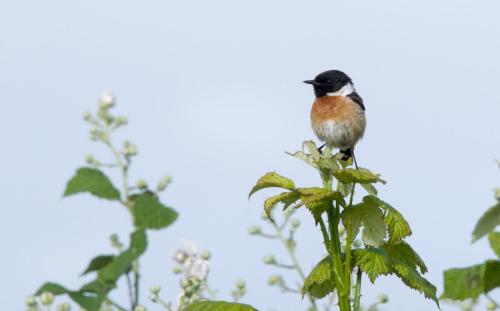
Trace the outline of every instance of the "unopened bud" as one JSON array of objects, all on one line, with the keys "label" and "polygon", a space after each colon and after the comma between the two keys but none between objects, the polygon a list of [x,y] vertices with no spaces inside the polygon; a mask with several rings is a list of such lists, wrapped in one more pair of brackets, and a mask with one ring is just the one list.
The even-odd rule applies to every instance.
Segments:
[{"label": "unopened bud", "polygon": [[338,227],[339,235],[343,235],[345,232],[345,227],[341,224],[339,224]]},{"label": "unopened bud", "polygon": [[383,304],[388,302],[389,298],[386,294],[380,294],[378,297],[378,299],[379,303]]},{"label": "unopened bud", "polygon": [[264,264],[271,265],[273,265],[277,263],[277,262],[274,256],[272,255],[267,255],[263,257],[263,260]]},{"label": "unopened bud", "polygon": [[54,295],[50,292],[45,292],[41,294],[40,299],[40,300],[43,305],[47,306],[52,304],[54,300]]},{"label": "unopened bud", "polygon": [[490,301],[487,305],[487,310],[489,311],[493,311],[497,309],[497,305],[495,303],[491,302]]},{"label": "unopened bud", "polygon": [[127,141],[126,141],[123,143],[122,152],[126,157],[131,157],[137,155],[137,149],[135,145]]},{"label": "unopened bud", "polygon": [[164,191],[172,181],[172,177],[170,176],[165,176],[158,182],[157,187],[157,191]]},{"label": "unopened bud", "polygon": [[352,242],[352,246],[355,248],[360,248],[362,246],[362,242],[359,240],[355,240]]},{"label": "unopened bud", "polygon": [[179,274],[183,271],[182,267],[179,266],[175,266],[172,270],[174,274]]},{"label": "unopened bud", "polygon": [[151,294],[149,297],[150,300],[155,303],[158,302],[158,295],[156,294]]},{"label": "unopened bud", "polygon": [[292,219],[291,224],[292,228],[297,229],[300,225],[300,220],[298,219]]},{"label": "unopened bud", "polygon": [[271,275],[268,279],[268,284],[271,286],[279,285],[283,283],[283,279],[282,276],[278,275]]},{"label": "unopened bud", "polygon": [[85,112],[83,115],[84,120],[88,122],[92,120],[93,120],[93,116],[92,113],[88,112]]},{"label": "unopened bud", "polygon": [[59,311],[70,311],[71,309],[71,307],[69,303],[65,302],[66,303],[62,303],[57,306],[56,310]]},{"label": "unopened bud", "polygon": [[238,280],[237,280],[235,284],[237,288],[241,290],[244,289],[245,289],[246,285],[246,282],[244,280],[240,279]]},{"label": "unopened bud", "polygon": [[114,106],[116,101],[116,100],[115,96],[110,92],[112,91],[106,91],[102,93],[102,94],[99,101],[99,108],[104,109],[108,109]]},{"label": "unopened bud", "polygon": [[150,292],[153,294],[157,294],[161,291],[161,287],[159,286],[154,286],[150,288]]},{"label": "unopened bud", "polygon": [[182,279],[181,282],[181,284],[180,284],[183,289],[185,289],[191,285],[191,282],[190,281],[186,279]]},{"label": "unopened bud", "polygon": [[147,311],[146,307],[145,307],[142,305],[137,305],[134,309],[134,311]]},{"label": "unopened bud", "polygon": [[262,233],[262,229],[260,227],[256,226],[252,226],[248,228],[248,233],[251,235],[257,235]]},{"label": "unopened bud", "polygon": [[115,126],[117,127],[125,125],[128,123],[128,119],[126,117],[122,116],[119,116],[115,118],[114,123],[115,121]]},{"label": "unopened bud", "polygon": [[210,251],[203,251],[200,256],[203,260],[209,260],[211,257],[212,256]]},{"label": "unopened bud", "polygon": [[144,190],[148,188],[148,186],[145,180],[141,179],[139,179],[136,183],[136,187],[142,190]]},{"label": "unopened bud", "polygon": [[37,303],[36,298],[32,296],[31,296],[27,298],[25,302],[26,304],[26,306],[31,307],[36,307]]}]

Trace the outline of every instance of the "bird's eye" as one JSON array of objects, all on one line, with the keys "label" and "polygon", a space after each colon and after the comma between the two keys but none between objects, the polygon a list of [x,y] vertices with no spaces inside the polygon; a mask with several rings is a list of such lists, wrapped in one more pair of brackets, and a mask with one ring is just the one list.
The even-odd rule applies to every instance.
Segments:
[{"label": "bird's eye", "polygon": [[328,84],[332,84],[332,80],[328,80],[327,82]]}]

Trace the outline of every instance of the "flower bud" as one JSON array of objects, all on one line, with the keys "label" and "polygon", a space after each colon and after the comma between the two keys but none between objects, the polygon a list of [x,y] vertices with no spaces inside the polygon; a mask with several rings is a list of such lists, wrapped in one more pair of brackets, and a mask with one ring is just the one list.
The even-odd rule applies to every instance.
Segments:
[{"label": "flower bud", "polygon": [[277,263],[277,262],[274,256],[272,255],[267,255],[263,257],[263,260],[264,264],[271,265],[273,265]]},{"label": "flower bud", "polygon": [[25,302],[27,307],[35,307],[37,306],[37,302],[35,297],[31,296],[27,298]]},{"label": "flower bud", "polygon": [[200,256],[203,260],[210,260],[210,259],[212,255],[210,251],[203,251]]},{"label": "flower bud", "polygon": [[281,275],[271,275],[268,279],[268,283],[271,287],[272,286],[283,284],[283,279]]},{"label": "flower bud", "polygon": [[150,288],[150,292],[153,294],[157,294],[156,295],[161,291],[161,287],[159,286],[154,286]]},{"label": "flower bud", "polygon": [[137,149],[135,145],[127,141],[126,140],[123,144],[122,150],[121,152],[127,157],[131,157],[137,155]]},{"label": "flower bud", "polygon": [[237,280],[235,284],[237,288],[241,290],[245,289],[246,285],[246,282],[244,280],[240,279],[238,280]]},{"label": "flower bud", "polygon": [[262,229],[258,226],[252,226],[248,228],[248,233],[251,235],[257,235],[262,233]]},{"label": "flower bud", "polygon": [[151,294],[149,297],[150,300],[155,303],[158,302],[158,295],[156,294]]},{"label": "flower bud", "polygon": [[134,311],[147,311],[146,307],[145,307],[142,305],[137,305],[134,309]]},{"label": "flower bud", "polygon": [[71,307],[69,303],[65,302],[66,303],[62,303],[57,306],[56,310],[59,311],[70,311],[71,309]]},{"label": "flower bud", "polygon": [[98,140],[100,138],[101,132],[98,128],[92,128],[90,131],[90,139],[94,141]]},{"label": "flower bud", "polygon": [[50,292],[43,292],[40,297],[40,300],[43,305],[47,306],[52,304],[54,300],[54,295]]},{"label": "flower bud", "polygon": [[382,294],[378,295],[378,302],[382,304],[387,303],[389,299],[389,297],[385,294]]},{"label": "flower bud", "polygon": [[88,122],[92,121],[93,120],[93,116],[92,113],[91,113],[87,111],[87,113],[86,111],[83,115],[83,119]]},{"label": "flower bud", "polygon": [[360,248],[362,246],[362,242],[359,240],[355,240],[352,242],[352,246],[355,248]]},{"label": "flower bud", "polygon": [[115,105],[116,99],[112,92],[108,90],[109,91],[104,91],[101,95],[99,102],[99,108],[102,109],[108,109],[114,106]]},{"label": "flower bud", "polygon": [[145,190],[149,187],[148,186],[145,180],[141,179],[139,179],[136,183],[136,187],[140,189],[141,190]]},{"label": "flower bud", "polygon": [[170,176],[165,176],[158,182],[157,187],[157,192],[164,191],[172,181],[172,177]]},{"label": "flower bud", "polygon": [[179,274],[183,271],[182,267],[179,266],[175,266],[172,270],[174,274]]},{"label": "flower bud", "polygon": [[291,224],[292,228],[297,229],[300,225],[300,220],[298,219],[292,219]]},{"label": "flower bud", "polygon": [[186,279],[182,279],[181,282],[181,284],[180,284],[183,289],[185,289],[191,285],[191,282],[190,281]]},{"label": "flower bud", "polygon": [[118,127],[125,125],[128,123],[128,119],[126,117],[122,116],[117,116],[119,117],[116,117],[114,121],[115,121],[115,126]]},{"label": "flower bud", "polygon": [[490,301],[487,305],[487,309],[488,311],[492,311],[496,310],[497,306],[495,303],[491,302]]}]

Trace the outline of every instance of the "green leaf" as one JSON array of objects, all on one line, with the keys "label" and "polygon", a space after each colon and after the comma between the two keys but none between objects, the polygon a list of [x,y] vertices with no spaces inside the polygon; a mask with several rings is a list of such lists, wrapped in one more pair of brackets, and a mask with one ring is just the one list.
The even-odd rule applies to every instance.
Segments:
[{"label": "green leaf", "polygon": [[396,209],[389,204],[383,201],[377,197],[372,195],[363,197],[363,201],[375,205],[385,210],[385,215],[384,220],[387,225],[388,229],[389,237],[389,243],[393,243],[400,240],[404,239],[406,237],[411,235],[412,233],[409,223],[406,220]]},{"label": "green leaf", "polygon": [[116,282],[123,274],[127,272],[129,268],[133,261],[143,254],[147,246],[147,240],[146,236],[145,229],[137,229],[131,236],[131,240],[129,248],[114,258],[113,261],[101,269],[98,273],[98,279],[106,284],[110,286],[114,286]]},{"label": "green leaf", "polygon": [[487,210],[479,220],[472,234],[472,243],[478,240],[492,231],[496,228],[496,226],[500,224],[500,202],[494,206]]},{"label": "green leaf", "polygon": [[280,175],[275,172],[268,172],[258,180],[256,185],[252,189],[249,195],[249,197],[254,193],[262,189],[266,188],[275,187],[282,188],[290,190],[294,190],[295,188],[294,182],[290,179],[287,178]]},{"label": "green leaf", "polygon": [[319,161],[321,155],[314,141],[309,140],[311,141],[304,141],[303,144],[303,148],[304,146],[307,148],[314,160],[315,161]]},{"label": "green leaf", "polygon": [[333,201],[337,201],[343,206],[345,206],[345,202],[342,195],[338,192],[322,188],[316,187],[310,188],[299,188],[295,190],[299,193],[301,199],[301,203],[296,206],[299,207],[305,205],[308,209],[313,215],[317,223],[323,212],[324,212],[330,207]]},{"label": "green leaf", "polygon": [[500,278],[497,276],[500,275],[500,261],[490,260],[482,264],[472,266],[464,268],[455,268],[444,271],[444,292],[441,298],[457,300],[462,300],[470,298],[474,299],[478,297],[483,293],[487,293],[493,289],[500,286]]},{"label": "green leaf", "polygon": [[177,218],[177,213],[173,209],[162,204],[157,197],[146,193],[137,196],[135,199],[134,205],[132,210],[134,218],[134,222],[136,226],[151,229],[160,229],[170,226]]},{"label": "green leaf", "polygon": [[365,202],[364,202],[345,208],[341,215],[345,226],[352,225],[353,235],[352,237],[354,240],[359,229],[359,224],[363,224],[363,230],[362,239],[365,244],[371,246],[378,246],[382,244],[386,236],[386,225],[384,221],[384,216],[380,208],[372,204]]},{"label": "green leaf", "polygon": [[426,270],[425,265],[421,259],[408,244],[401,242],[396,244],[386,244],[379,248],[370,247],[363,249],[354,250],[353,254],[356,265],[367,274],[372,282],[380,275],[394,274],[400,278],[404,284],[411,288],[423,293],[425,297],[434,300],[439,308],[439,304],[436,295],[436,287],[423,277],[416,268],[419,267],[423,274]]},{"label": "green leaf", "polygon": [[49,292],[53,294],[54,295],[59,295],[64,294],[68,292],[68,289],[67,289],[61,285],[56,283],[46,282],[48,283],[45,283],[36,291],[35,296],[41,295],[44,292]]},{"label": "green leaf", "polygon": [[353,255],[356,264],[363,272],[367,274],[371,282],[374,283],[375,279],[380,275],[386,275],[392,273],[391,263],[384,249],[369,247],[368,248],[355,250],[353,251]]},{"label": "green leaf", "polygon": [[113,255],[101,255],[92,259],[88,266],[85,270],[81,275],[84,275],[91,272],[100,270],[102,268],[111,262],[115,256]]},{"label": "green leaf", "polygon": [[365,190],[368,194],[375,196],[376,196],[378,192],[377,190],[372,184],[368,183],[362,184],[364,183],[360,184]]},{"label": "green leaf", "polygon": [[90,294],[86,294],[79,292],[69,292],[69,295],[72,299],[74,301],[83,308],[88,311],[98,311],[100,308],[103,299],[102,297]]},{"label": "green leaf", "polygon": [[300,194],[296,191],[290,191],[288,192],[284,192],[278,195],[273,196],[268,198],[264,203],[264,208],[266,213],[269,218],[271,218],[271,214],[273,207],[279,203],[283,203],[283,208],[284,210],[288,208],[291,204],[295,203],[296,201],[300,199]]},{"label": "green leaf", "polygon": [[380,175],[373,173],[367,169],[363,168],[354,169],[352,168],[344,168],[346,169],[333,170],[333,174],[337,179],[339,181],[343,183],[358,183],[363,184],[374,183],[378,182],[385,183],[380,177]]},{"label": "green leaf", "polygon": [[489,235],[489,242],[491,247],[497,256],[498,257],[500,258],[500,232],[491,232]]},{"label": "green leaf", "polygon": [[111,182],[108,177],[99,170],[92,168],[83,167],[83,168],[78,169],[75,176],[71,178],[66,187],[64,194],[64,196],[69,196],[78,193],[84,192],[88,192],[99,198],[111,200],[120,200],[120,195],[119,191],[115,188]]},{"label": "green leaf", "polygon": [[296,158],[303,161],[308,164],[315,168],[318,168],[318,165],[315,160],[314,160],[312,155],[308,154],[305,153],[301,151],[298,151],[294,153],[286,152],[287,154]]},{"label": "green leaf", "polygon": [[332,272],[333,270],[333,266],[331,258],[327,256],[318,263],[309,274],[304,282],[302,293],[303,295],[308,294],[312,297],[320,299],[324,297],[335,290],[335,283]]},{"label": "green leaf", "polygon": [[258,310],[249,305],[245,304],[225,302],[226,301],[199,301],[189,305],[186,309],[186,311],[256,311]]}]

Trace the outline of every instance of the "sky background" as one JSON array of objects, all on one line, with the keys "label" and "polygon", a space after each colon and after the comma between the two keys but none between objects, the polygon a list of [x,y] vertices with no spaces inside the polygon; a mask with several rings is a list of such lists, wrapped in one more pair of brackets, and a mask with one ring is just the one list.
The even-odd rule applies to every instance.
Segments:
[{"label": "sky background", "polygon": [[[485,240],[470,246],[470,233],[481,214],[494,202],[492,189],[500,184],[498,168],[494,160],[500,158],[499,114],[500,38],[500,2],[483,0],[411,1],[297,1],[293,0],[213,1],[114,1],[28,1],[0,1],[0,183],[3,217],[0,229],[1,260],[0,305],[3,310],[23,310],[25,298],[45,281],[52,280],[74,288],[84,282],[77,276],[95,254],[110,252],[108,236],[116,231],[125,241],[133,226],[126,211],[118,205],[84,195],[61,199],[65,183],[84,162],[84,155],[91,152],[103,160],[111,159],[103,147],[88,140],[88,127],[81,118],[83,111],[94,110],[101,91],[110,88],[118,97],[117,113],[128,115],[131,124],[116,137],[119,141],[127,137],[138,145],[140,153],[131,170],[132,181],[143,177],[153,184],[165,174],[172,174],[174,182],[161,198],[181,214],[177,222],[167,230],[150,233],[150,246],[142,261],[144,286],[163,285],[165,299],[174,300],[179,291],[169,255],[187,237],[213,253],[210,281],[219,291],[219,298],[228,300],[235,279],[246,279],[249,292],[244,300],[262,310],[305,310],[307,302],[267,286],[266,279],[274,270],[262,264],[262,256],[271,253],[286,259],[282,246],[247,235],[248,226],[259,223],[263,199],[274,191],[259,193],[248,202],[247,194],[258,177],[273,169],[305,186],[319,185],[319,177],[305,164],[283,153],[300,149],[302,141],[315,138],[310,126],[309,113],[313,97],[312,88],[302,82],[327,69],[341,69],[350,75],[365,102],[368,123],[366,135],[357,148],[358,163],[380,173],[388,183],[380,189],[380,196],[404,213],[415,233],[409,240],[430,267],[428,277],[442,293],[442,273],[445,268],[471,265],[493,257]],[[378,293],[388,293],[391,301],[380,310],[437,310],[434,304],[392,277],[378,279],[374,286],[365,281],[363,304],[373,303]],[[296,213],[303,223],[298,234],[298,256],[306,271],[323,256],[321,236],[306,210]],[[124,297],[124,287],[116,297]],[[442,310],[454,310],[448,304]]]}]

